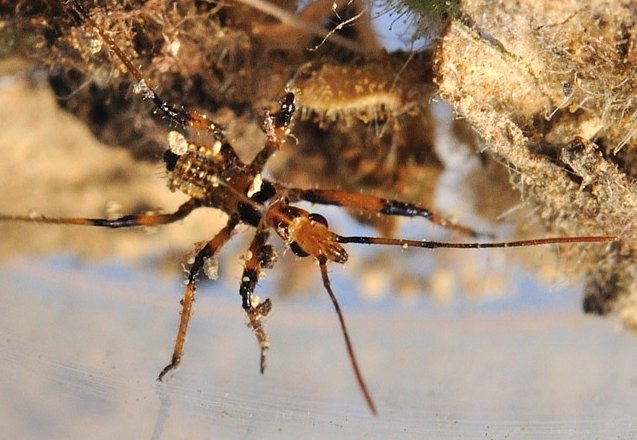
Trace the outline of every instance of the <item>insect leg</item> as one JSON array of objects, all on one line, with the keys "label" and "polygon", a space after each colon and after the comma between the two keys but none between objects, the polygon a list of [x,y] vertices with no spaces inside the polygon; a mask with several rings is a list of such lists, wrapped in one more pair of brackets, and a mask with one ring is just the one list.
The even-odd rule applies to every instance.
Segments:
[{"label": "insect leg", "polygon": [[126,215],[116,219],[84,218],[72,218],[36,216],[21,216],[0,214],[0,221],[22,222],[52,224],[61,224],[76,225],[93,226],[113,228],[129,228],[143,226],[151,226],[167,224],[175,222],[184,218],[201,205],[199,201],[195,199],[191,199],[184,203],[174,213],[158,214],[138,214]]},{"label": "insect leg", "polygon": [[202,269],[206,260],[215,256],[224,244],[228,242],[231,237],[233,232],[239,221],[237,217],[231,217],[224,228],[219,231],[196,255],[195,260],[190,269],[187,283],[181,303],[182,307],[179,326],[170,364],[163,368],[156,380],[162,381],[165,375],[170,371],[174,369],[180,364],[183,353],[187,330],[192,311],[192,307],[195,300],[196,285],[199,273]]},{"label": "insect leg", "polygon": [[267,114],[263,125],[263,129],[266,134],[266,142],[263,148],[257,154],[249,166],[250,171],[252,175],[260,173],[269,159],[282,145],[288,135],[288,129],[295,111],[295,97],[293,93],[287,92],[280,102],[280,109],[278,113],[272,115]]},{"label": "insect leg", "polygon": [[69,5],[72,12],[90,25],[125,67],[136,82],[133,92],[143,95],[143,99],[149,99],[162,114],[174,122],[192,129],[209,133],[217,140],[222,143],[221,149],[224,154],[238,160],[237,156],[227,140],[223,130],[206,116],[206,115],[177,108],[169,104],[160,97],[152,83],[144,76],[142,72],[124,52],[107,32],[99,26],[95,20],[84,8],[80,0],[70,0]]},{"label": "insect leg", "polygon": [[288,188],[286,190],[290,202],[306,201],[318,204],[339,206],[343,207],[388,215],[410,217],[422,217],[433,223],[450,230],[474,237],[489,236],[488,234],[476,231],[471,228],[455,223],[436,212],[425,207],[410,203],[363,194],[337,190],[308,189]]},{"label": "insect leg", "polygon": [[264,328],[261,319],[266,316],[270,312],[272,304],[269,298],[261,302],[254,292],[261,273],[262,268],[270,268],[274,262],[274,253],[267,241],[270,232],[264,228],[259,228],[250,246],[245,264],[240,287],[240,293],[242,300],[242,306],[247,315],[249,326],[253,329],[261,350],[260,355],[260,372],[263,373],[265,369],[265,352],[269,346],[268,336]]},{"label": "insect leg", "polygon": [[337,299],[332,289],[327,270],[327,260],[325,256],[319,256],[318,258],[323,284],[330,297],[333,304],[339,320],[341,329],[345,342],[348,354],[360,389],[372,414],[377,415],[376,407],[360,370],[346,326],[344,318]]}]

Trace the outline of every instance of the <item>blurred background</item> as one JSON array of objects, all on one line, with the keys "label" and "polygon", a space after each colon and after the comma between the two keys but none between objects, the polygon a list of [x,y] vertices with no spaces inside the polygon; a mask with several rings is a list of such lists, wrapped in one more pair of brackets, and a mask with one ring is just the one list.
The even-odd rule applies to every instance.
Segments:
[{"label": "blurred background", "polygon": [[256,438],[518,438],[557,439],[632,438],[637,430],[634,421],[637,353],[633,336],[615,331],[609,322],[580,314],[578,292],[537,282],[526,274],[511,270],[512,279],[524,287],[518,296],[492,300],[461,299],[451,306],[443,306],[423,297],[405,301],[393,298],[374,303],[360,297],[343,267],[331,270],[361,366],[379,410],[379,417],[370,416],[351,371],[335,315],[325,294],[281,297],[264,282],[259,293],[273,297],[274,309],[266,324],[272,340],[265,375],[258,374],[258,350],[251,332],[246,328],[237,293],[238,280],[222,276],[218,283],[204,283],[199,292],[182,365],[167,383],[157,383],[154,378],[170,358],[178,317],[179,280],[117,261],[85,262],[66,255],[6,260],[1,269],[2,291],[0,355],[0,414],[5,438],[221,438],[245,439]]}]

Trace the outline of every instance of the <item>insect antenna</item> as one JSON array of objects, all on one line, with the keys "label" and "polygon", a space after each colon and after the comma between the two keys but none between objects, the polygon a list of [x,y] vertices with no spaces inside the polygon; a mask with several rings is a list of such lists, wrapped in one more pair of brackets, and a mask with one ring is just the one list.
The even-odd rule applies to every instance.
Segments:
[{"label": "insect antenna", "polygon": [[344,236],[336,235],[335,240],[340,243],[350,243],[361,244],[382,245],[408,247],[415,247],[431,249],[442,248],[476,249],[487,248],[500,248],[521,247],[536,246],[552,244],[579,243],[584,243],[607,242],[614,241],[618,238],[614,236],[585,236],[563,237],[551,237],[545,238],[514,241],[496,242],[477,242],[463,243],[443,242],[423,240],[396,239],[381,237],[355,236]]},{"label": "insect antenna", "polygon": [[343,315],[336,297],[331,287],[331,283],[327,271],[327,258],[321,254],[318,258],[323,284],[330,297],[333,304],[339,320],[341,329],[345,342],[348,354],[360,389],[372,414],[377,415],[377,409],[363,377],[356,358]]},{"label": "insect antenna", "polygon": [[[616,236],[592,236],[558,237],[500,242],[479,242],[463,243],[443,242],[423,240],[397,239],[381,237],[357,236],[342,236],[334,233],[333,240],[340,243],[398,246],[405,248],[414,247],[431,249],[442,248],[476,249],[485,248],[503,248],[536,246],[553,244],[606,242],[616,240]],[[319,263],[324,286],[333,302],[341,327],[349,357],[360,389],[363,394],[368,406],[373,414],[377,415],[376,408],[358,365],[348,333],[343,316],[336,297],[333,292],[327,270],[327,258],[322,255],[317,258]]]}]

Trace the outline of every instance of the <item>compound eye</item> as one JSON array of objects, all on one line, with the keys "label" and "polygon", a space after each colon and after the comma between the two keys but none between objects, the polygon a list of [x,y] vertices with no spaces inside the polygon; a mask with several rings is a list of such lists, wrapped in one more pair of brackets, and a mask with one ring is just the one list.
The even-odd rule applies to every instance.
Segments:
[{"label": "compound eye", "polygon": [[297,242],[294,241],[290,243],[290,248],[295,255],[299,257],[305,257],[309,256],[309,253],[305,252]]},{"label": "compound eye", "polygon": [[309,219],[313,221],[321,224],[325,226],[326,227],[328,227],[328,223],[326,218],[320,214],[316,213],[310,213],[308,216]]}]

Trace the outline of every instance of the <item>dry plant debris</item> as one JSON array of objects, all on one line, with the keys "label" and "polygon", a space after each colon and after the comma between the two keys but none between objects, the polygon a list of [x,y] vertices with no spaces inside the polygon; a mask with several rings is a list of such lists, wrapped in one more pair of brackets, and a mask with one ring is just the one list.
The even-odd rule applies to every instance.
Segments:
[{"label": "dry plant debris", "polygon": [[637,84],[637,68],[635,3],[627,1],[550,1],[546,2],[470,1],[459,2],[463,15],[450,22],[438,43],[435,64],[440,95],[480,134],[485,150],[491,152],[510,169],[512,183],[549,229],[566,234],[614,234],[621,240],[608,247],[588,248],[585,253],[567,250],[578,267],[587,273],[588,282],[583,306],[587,312],[603,314],[618,310],[627,327],[637,331],[637,288],[635,276],[637,226],[635,219],[637,154],[637,102],[634,91]]}]

